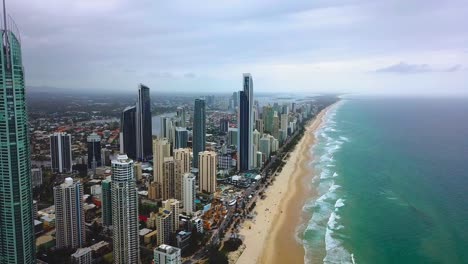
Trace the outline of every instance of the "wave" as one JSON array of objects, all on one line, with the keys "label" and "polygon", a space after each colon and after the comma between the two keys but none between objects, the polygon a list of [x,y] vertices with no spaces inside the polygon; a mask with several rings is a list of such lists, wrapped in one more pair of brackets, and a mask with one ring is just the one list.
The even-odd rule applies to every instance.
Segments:
[{"label": "wave", "polygon": [[303,206],[303,211],[307,213],[312,213],[312,217],[305,227],[301,226],[303,232],[302,243],[306,252],[305,259],[306,262],[317,253],[320,255],[319,248],[325,249],[324,263],[354,263],[354,257],[343,245],[343,237],[339,232],[346,227],[339,223],[341,218],[340,214],[341,208],[345,207],[346,200],[343,196],[344,191],[342,186],[338,183],[341,175],[334,169],[336,166],[335,154],[341,149],[342,145],[350,141],[348,137],[337,135],[340,131],[337,127],[335,119],[337,110],[343,103],[339,103],[327,111],[327,112],[322,118],[323,124],[315,133],[317,141],[313,148],[315,158],[311,165],[319,172],[313,181],[318,183],[317,187],[319,196],[316,200],[311,200]]}]

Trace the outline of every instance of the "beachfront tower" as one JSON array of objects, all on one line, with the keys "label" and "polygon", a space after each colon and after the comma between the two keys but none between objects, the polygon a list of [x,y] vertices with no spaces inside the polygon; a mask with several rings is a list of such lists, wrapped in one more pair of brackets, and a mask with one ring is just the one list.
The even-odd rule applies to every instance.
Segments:
[{"label": "beachfront tower", "polygon": [[126,154],[119,154],[116,160],[112,161],[111,193],[112,201],[113,246],[113,255],[115,264],[134,263],[139,263],[139,257],[138,200],[137,188],[133,168],[134,170],[133,160],[129,159]]},{"label": "beachfront tower", "polygon": [[253,141],[253,82],[252,77],[249,73],[243,74],[243,90],[239,92],[238,127],[238,171],[245,171],[249,170],[253,168],[254,159],[253,154],[254,152]]},{"label": "beachfront tower", "polygon": [[206,132],[206,125],[205,104],[205,100],[201,99],[195,99],[194,111],[193,134],[193,140],[192,138],[193,146],[193,166],[198,168],[198,163],[199,153],[204,151],[205,147],[206,139],[205,140]]},{"label": "beachfront tower", "polygon": [[71,135],[63,132],[56,132],[50,136],[50,148],[51,162],[52,168],[54,172],[64,173],[68,173],[72,171],[72,162],[71,139]]},{"label": "beachfront tower", "polygon": [[2,25],[0,25],[1,34],[0,69],[0,170],[0,263],[19,264],[30,264],[35,263],[35,242],[33,220],[33,207],[30,158],[30,141],[28,135],[28,118],[26,106],[25,84],[22,61],[20,35],[12,20],[7,18],[4,4]]},{"label": "beachfront tower", "polygon": [[152,126],[151,107],[150,92],[150,88],[142,84],[139,84],[138,99],[136,106],[136,147],[137,159],[144,160],[152,156]]}]

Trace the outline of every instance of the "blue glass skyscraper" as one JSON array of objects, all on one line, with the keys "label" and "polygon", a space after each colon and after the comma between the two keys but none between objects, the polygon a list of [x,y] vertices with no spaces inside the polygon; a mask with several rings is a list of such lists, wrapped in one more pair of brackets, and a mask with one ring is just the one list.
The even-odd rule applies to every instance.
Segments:
[{"label": "blue glass skyscraper", "polygon": [[253,168],[253,152],[254,150],[253,141],[253,81],[251,75],[248,73],[243,73],[243,90],[238,93],[239,94],[238,125],[238,171],[244,171],[249,170]]},{"label": "blue glass skyscraper", "polygon": [[25,85],[21,52],[21,43],[18,30],[13,26],[15,22],[6,19],[5,4],[4,2],[3,23],[1,28],[0,73],[0,263],[19,264],[30,264],[35,263],[35,242],[33,222],[33,210],[30,157],[30,143],[28,135],[28,117],[26,107]]},{"label": "blue glass skyscraper", "polygon": [[198,168],[198,156],[199,152],[205,151],[205,147],[206,139],[205,140],[206,132],[206,122],[205,105],[205,101],[202,99],[195,99],[194,111],[193,134],[192,142],[193,148],[193,167]]}]

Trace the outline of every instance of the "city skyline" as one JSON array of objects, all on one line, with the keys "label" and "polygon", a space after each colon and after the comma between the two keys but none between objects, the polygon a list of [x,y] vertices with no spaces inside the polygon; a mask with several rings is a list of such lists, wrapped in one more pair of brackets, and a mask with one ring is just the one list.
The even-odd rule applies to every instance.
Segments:
[{"label": "city skyline", "polygon": [[[213,90],[227,92],[239,89],[239,72],[249,72],[256,77],[256,89],[260,92],[282,92],[285,86],[291,92],[414,93],[466,93],[468,48],[466,29],[468,5],[462,1],[414,1],[410,4],[402,0],[376,3],[368,0],[328,1],[241,1],[235,2],[209,1],[204,9],[196,3],[173,1],[165,3],[147,1],[111,0],[96,2],[82,2],[50,0],[32,3],[26,0],[8,2],[11,15],[18,18],[17,23],[25,40],[24,54],[28,75],[27,86],[44,86],[57,87],[63,90],[80,89],[94,89],[131,91],[135,83],[144,82],[159,91],[209,92]],[[442,83],[447,88],[439,89]],[[174,17],[183,17],[175,21]]]}]

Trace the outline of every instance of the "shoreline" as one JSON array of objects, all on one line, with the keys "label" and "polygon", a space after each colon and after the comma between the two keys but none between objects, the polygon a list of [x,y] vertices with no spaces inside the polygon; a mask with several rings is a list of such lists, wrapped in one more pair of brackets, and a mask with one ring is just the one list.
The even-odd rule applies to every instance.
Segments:
[{"label": "shoreline", "polygon": [[307,200],[317,195],[316,191],[312,186],[312,180],[315,175],[308,165],[312,158],[311,147],[315,142],[315,131],[321,127],[323,117],[332,105],[322,110],[314,119],[307,124],[305,133],[289,156],[283,169],[275,179],[274,183],[265,191],[266,197],[264,200],[259,199],[254,210],[257,213],[256,218],[250,221],[246,220],[243,225],[240,234],[245,238],[243,243],[247,246],[244,251],[236,262],[241,264],[248,263],[304,263],[305,251],[303,245],[296,238],[297,229],[304,221],[304,217],[302,209]]}]

